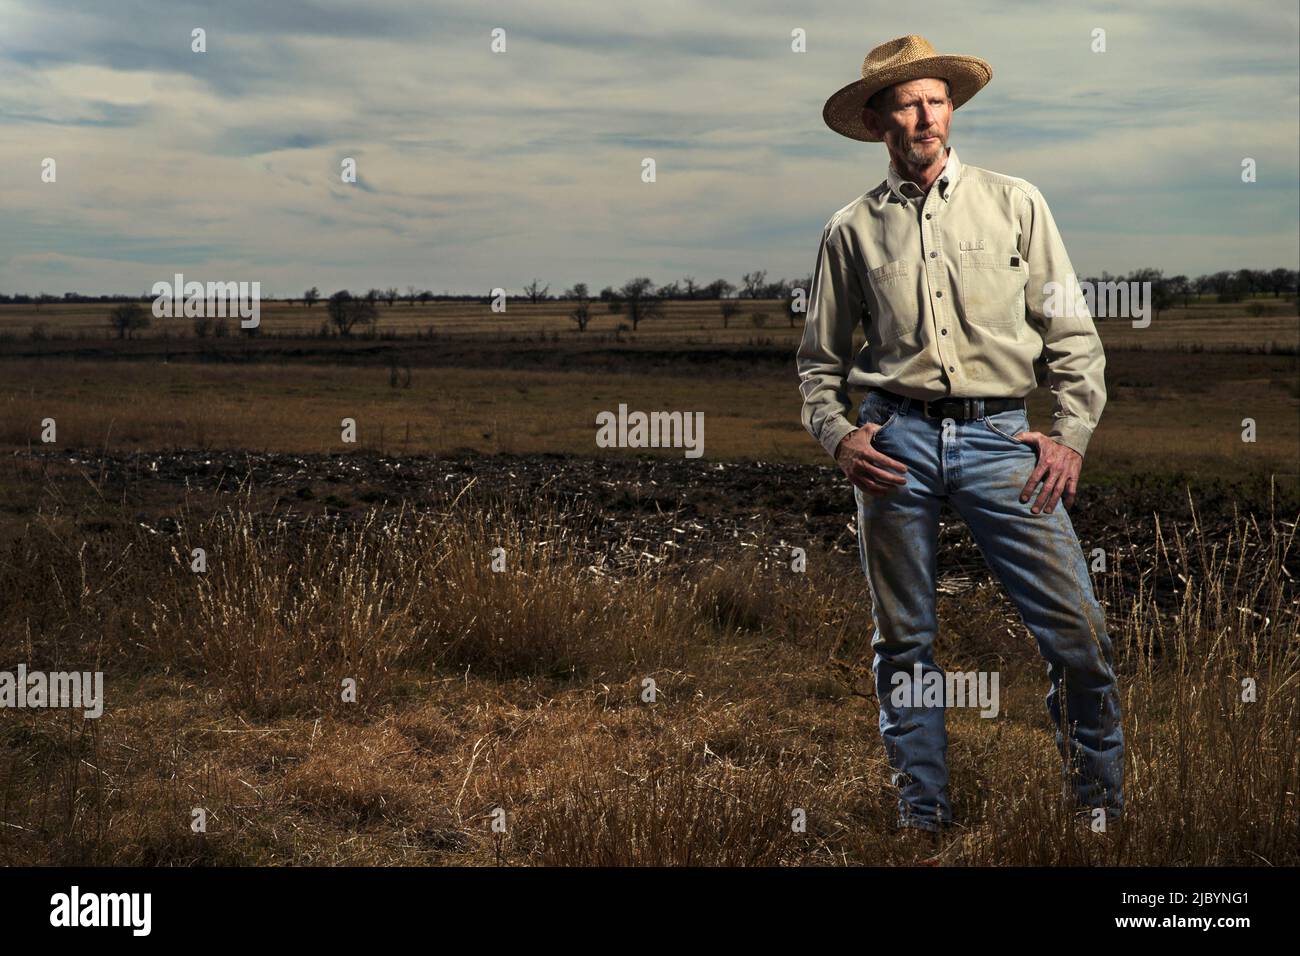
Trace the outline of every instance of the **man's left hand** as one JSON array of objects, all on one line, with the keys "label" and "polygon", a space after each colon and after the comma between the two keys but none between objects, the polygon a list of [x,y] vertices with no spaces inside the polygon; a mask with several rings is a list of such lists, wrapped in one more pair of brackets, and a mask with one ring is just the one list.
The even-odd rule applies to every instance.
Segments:
[{"label": "man's left hand", "polygon": [[1014,436],[1016,440],[1035,446],[1038,462],[1020,495],[1021,503],[1028,502],[1040,482],[1043,486],[1031,511],[1036,514],[1044,510],[1048,513],[1052,513],[1058,501],[1063,499],[1065,508],[1072,508],[1083,458],[1078,452],[1042,433],[1031,431],[1024,431]]}]

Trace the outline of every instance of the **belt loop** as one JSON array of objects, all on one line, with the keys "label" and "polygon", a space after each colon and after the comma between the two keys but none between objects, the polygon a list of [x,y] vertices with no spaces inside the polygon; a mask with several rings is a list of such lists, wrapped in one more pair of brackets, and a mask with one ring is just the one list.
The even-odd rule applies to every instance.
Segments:
[{"label": "belt loop", "polygon": [[911,398],[904,396],[899,408],[899,414],[905,416],[908,412],[911,402]]}]

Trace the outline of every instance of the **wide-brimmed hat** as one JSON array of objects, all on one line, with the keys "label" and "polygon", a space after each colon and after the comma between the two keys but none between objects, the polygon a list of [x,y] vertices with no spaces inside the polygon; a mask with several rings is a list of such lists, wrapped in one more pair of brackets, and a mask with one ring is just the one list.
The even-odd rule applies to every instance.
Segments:
[{"label": "wide-brimmed hat", "polygon": [[844,86],[828,99],[823,110],[823,118],[830,128],[844,136],[865,142],[879,142],[880,138],[870,134],[863,123],[862,112],[868,98],[880,90],[896,84],[931,77],[949,80],[954,110],[958,108],[990,81],[992,73],[991,65],[979,57],[937,53],[924,36],[908,35],[885,42],[872,49],[864,59],[861,79]]}]

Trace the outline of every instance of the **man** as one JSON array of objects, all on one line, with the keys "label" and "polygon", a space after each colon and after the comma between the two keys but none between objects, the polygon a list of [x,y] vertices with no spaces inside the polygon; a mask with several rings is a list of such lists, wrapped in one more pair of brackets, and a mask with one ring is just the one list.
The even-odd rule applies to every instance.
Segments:
[{"label": "man", "polygon": [[[1085,450],[1105,403],[1103,350],[1051,213],[1039,190],[1026,181],[962,163],[947,144],[952,113],[990,81],[992,68],[978,57],[938,55],[924,38],[912,34],[875,47],[865,59],[861,78],[831,96],[822,115],[832,129],[855,140],[884,143],[892,161],[885,181],[832,216],[823,232],[798,360],[803,424],[834,458],[854,486],[861,562],[871,592],[875,683],[880,705],[879,726],[899,797],[899,826],[935,832],[953,821],[947,789],[945,705],[913,706],[922,698],[896,689],[943,670],[934,660],[937,532],[941,506],[946,500],[967,523],[985,559],[1006,589],[1049,665],[1047,704],[1066,769],[1065,790],[1087,819],[1117,819],[1122,811],[1123,739],[1110,640],[1067,509],[1072,506]],[[1057,402],[1049,434],[1030,430],[1023,397],[1036,387],[1035,362],[1042,358]],[[846,386],[869,388],[853,423]],[[1053,304],[1054,283],[1071,292],[1068,307]],[[852,355],[853,332],[861,322],[867,343]]]}]

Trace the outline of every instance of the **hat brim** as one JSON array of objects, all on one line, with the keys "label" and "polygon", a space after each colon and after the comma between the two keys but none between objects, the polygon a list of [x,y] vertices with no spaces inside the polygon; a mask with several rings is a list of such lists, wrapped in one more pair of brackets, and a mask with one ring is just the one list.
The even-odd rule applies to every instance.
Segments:
[{"label": "hat brim", "polygon": [[988,83],[992,75],[991,65],[978,57],[957,55],[940,55],[921,59],[875,74],[870,81],[861,79],[844,86],[827,100],[823,110],[824,121],[832,130],[846,137],[865,142],[881,142],[880,138],[870,134],[863,123],[862,112],[868,98],[886,87],[913,80],[934,77],[948,80],[952,89],[951,95],[954,110],[966,102]]}]

